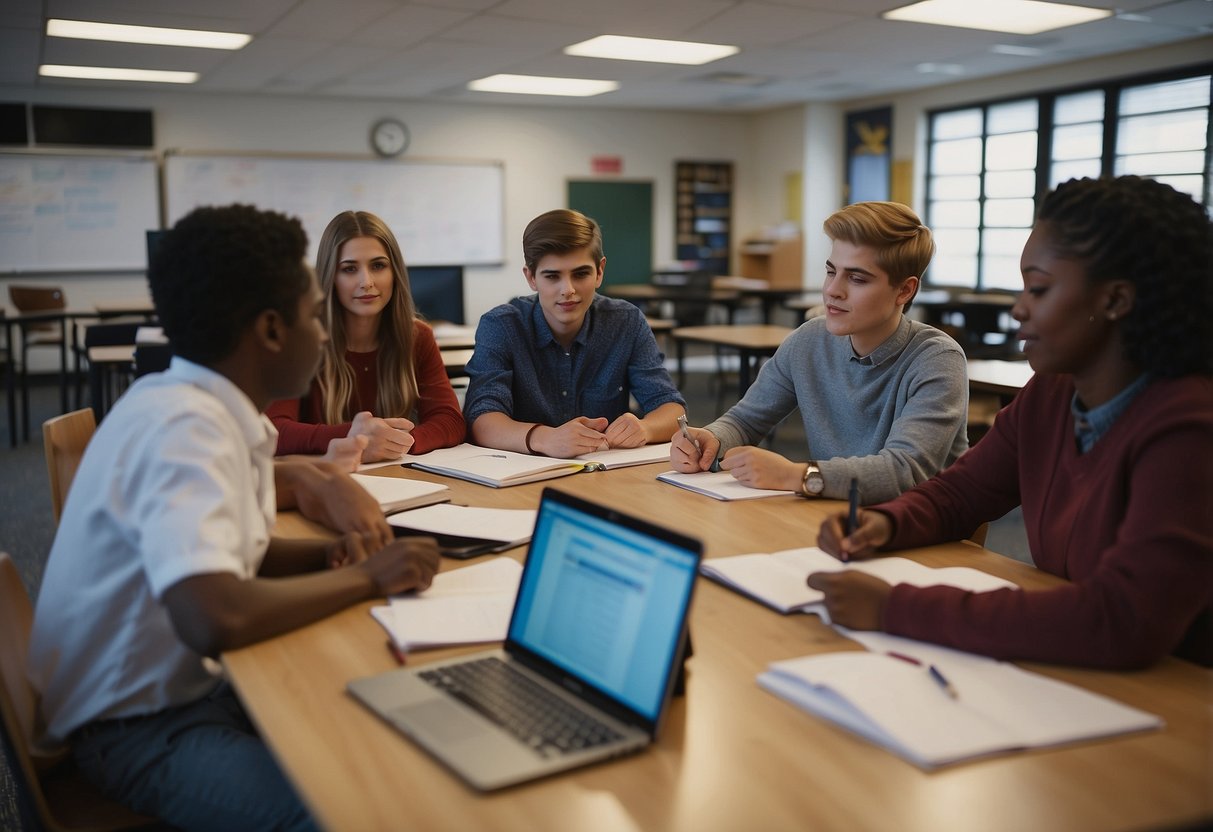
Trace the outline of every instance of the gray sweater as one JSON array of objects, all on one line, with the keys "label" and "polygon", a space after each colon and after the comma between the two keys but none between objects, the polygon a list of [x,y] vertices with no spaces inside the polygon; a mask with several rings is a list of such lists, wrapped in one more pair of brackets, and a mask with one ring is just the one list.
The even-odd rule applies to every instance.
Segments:
[{"label": "gray sweater", "polygon": [[858,478],[860,502],[866,504],[889,500],[952,463],[967,449],[968,386],[966,357],[958,344],[945,334],[925,324],[904,317],[898,330],[868,357],[856,358],[849,338],[829,334],[824,317],[805,322],[785,340],[763,368],[742,400],[707,428],[721,441],[721,453],[735,446],[756,445],[784,418],[799,406],[808,443],[807,458],[816,460],[825,481],[824,498],[846,499],[851,477]]}]

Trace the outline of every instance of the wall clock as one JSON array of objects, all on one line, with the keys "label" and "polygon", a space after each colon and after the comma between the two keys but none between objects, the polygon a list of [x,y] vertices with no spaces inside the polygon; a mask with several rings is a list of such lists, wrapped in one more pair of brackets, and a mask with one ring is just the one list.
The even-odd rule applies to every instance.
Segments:
[{"label": "wall clock", "polygon": [[406,150],[410,142],[410,134],[406,125],[400,120],[393,118],[384,118],[375,122],[371,127],[370,138],[372,148],[377,155],[387,158],[398,156]]}]

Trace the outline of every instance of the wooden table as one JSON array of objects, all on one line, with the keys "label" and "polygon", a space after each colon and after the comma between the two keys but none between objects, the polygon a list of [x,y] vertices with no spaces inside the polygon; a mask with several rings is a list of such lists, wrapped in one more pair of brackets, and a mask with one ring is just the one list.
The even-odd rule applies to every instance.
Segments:
[{"label": "wooden table", "polygon": [[[1144,672],[1118,674],[1029,665],[1033,669],[1163,716],[1167,726],[1161,731],[1058,749],[1006,755],[928,773],[759,689],[754,678],[772,661],[818,652],[856,648],[813,615],[782,616],[702,578],[691,613],[694,648],[686,696],[675,701],[662,737],[644,753],[486,796],[473,792],[434,760],[345,694],[347,681],[394,667],[368,602],[290,634],[223,656],[223,664],[256,723],[318,821],[329,830],[661,830],[932,830],[1102,830],[1171,827],[1213,818],[1213,672],[1171,658]],[[812,544],[821,517],[841,504],[787,497],[725,503],[654,482],[664,464],[565,477],[548,484],[704,538],[708,557]],[[1032,588],[1053,585],[1060,580],[967,543],[955,543],[905,554],[931,566],[966,563]],[[454,502],[501,507],[535,507],[542,482],[499,490],[389,467],[380,473],[441,481],[451,486]],[[283,514],[276,531],[296,537],[328,534],[294,514]],[[409,661],[419,664],[476,648],[414,652]]]},{"label": "wooden table", "polygon": [[474,349],[443,349],[440,351],[448,377],[453,377],[466,375],[466,364],[471,359]]},{"label": "wooden table", "polygon": [[677,346],[677,358],[679,370],[679,387],[685,386],[685,371],[684,366],[685,346],[688,341],[736,350],[740,355],[738,399],[743,397],[751,383],[751,377],[758,360],[773,355],[781,343],[794,329],[785,326],[764,324],[732,326],[714,325],[676,328],[670,333]]},{"label": "wooden table", "polygon": [[969,384],[971,392],[983,392],[997,395],[1005,406],[1033,376],[1033,371],[1028,361],[1013,361],[994,359],[972,359],[967,362]]}]

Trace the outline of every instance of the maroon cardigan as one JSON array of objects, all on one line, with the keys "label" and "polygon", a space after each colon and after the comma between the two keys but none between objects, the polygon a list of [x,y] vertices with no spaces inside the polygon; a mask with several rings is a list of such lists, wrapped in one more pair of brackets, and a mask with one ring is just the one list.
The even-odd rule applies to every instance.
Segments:
[{"label": "maroon cardigan", "polygon": [[[415,441],[409,454],[422,454],[434,449],[458,445],[465,439],[466,427],[458,401],[451,385],[431,326],[416,320],[414,358],[419,394],[416,426],[411,433]],[[276,454],[321,454],[326,453],[330,440],[348,435],[351,423],[329,425],[324,423],[323,402],[318,380],[314,380],[307,398],[276,401],[265,411],[279,431]],[[375,411],[378,392],[377,352],[357,353],[347,351],[345,359],[356,371],[355,410]]]},{"label": "maroon cardigan", "polygon": [[1047,590],[971,593],[953,588],[896,586],[885,609],[884,626],[888,632],[1006,659],[1021,659],[1109,668],[1143,667],[1172,652],[1209,666],[1213,660],[1213,378],[1195,376],[1155,381],[1137,396],[1109,430],[1086,454],[1078,454],[1070,405],[1074,390],[1070,377],[1037,375],[997,418],[990,432],[954,465],[895,500],[873,507],[891,516],[895,530],[889,548],[907,548],[968,536],[980,523],[997,518],[1021,503],[1031,553],[1038,568],[1071,581],[1067,585]]}]

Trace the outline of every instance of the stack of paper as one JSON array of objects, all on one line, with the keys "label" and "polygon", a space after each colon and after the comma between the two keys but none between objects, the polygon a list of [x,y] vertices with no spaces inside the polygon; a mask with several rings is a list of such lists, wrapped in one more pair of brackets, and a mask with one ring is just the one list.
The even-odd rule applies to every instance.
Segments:
[{"label": "stack of paper", "polygon": [[746,554],[706,560],[701,563],[700,573],[783,613],[799,611],[816,613],[829,622],[821,592],[807,586],[806,577],[813,572],[858,571],[873,575],[893,585],[904,583],[916,586],[946,585],[978,592],[1004,588],[1018,589],[1014,583],[968,567],[930,568],[902,557],[882,557],[869,560],[842,562],[816,547],[778,551],[772,554]]},{"label": "stack of paper", "polygon": [[538,512],[532,509],[500,509],[442,504],[425,507],[394,515],[388,518],[389,524],[400,530],[398,534],[422,534],[436,537],[443,554],[449,557],[464,558],[506,550],[526,543],[530,540]]},{"label": "stack of paper", "polygon": [[504,640],[522,572],[521,564],[509,558],[501,558],[437,574],[428,589],[415,595],[392,597],[388,606],[372,607],[371,613],[402,651],[447,645],[488,642]]},{"label": "stack of paper", "polygon": [[450,500],[450,490],[445,484],[387,476],[374,476],[351,473],[351,477],[378,501],[382,510],[387,514]]},{"label": "stack of paper", "polygon": [[723,501],[743,500],[790,495],[794,491],[760,489],[748,487],[737,480],[728,471],[712,472],[684,473],[673,471],[668,471],[658,475],[658,480]]},{"label": "stack of paper", "polygon": [[[921,768],[930,768],[1002,752],[1068,743],[1163,727],[1163,719],[1088,691],[988,658],[885,634],[848,632],[849,636],[864,644],[870,652],[825,653],[774,663],[757,678],[761,687],[809,712],[831,721],[895,753]],[[937,679],[945,678],[956,694],[952,697]]]}]

